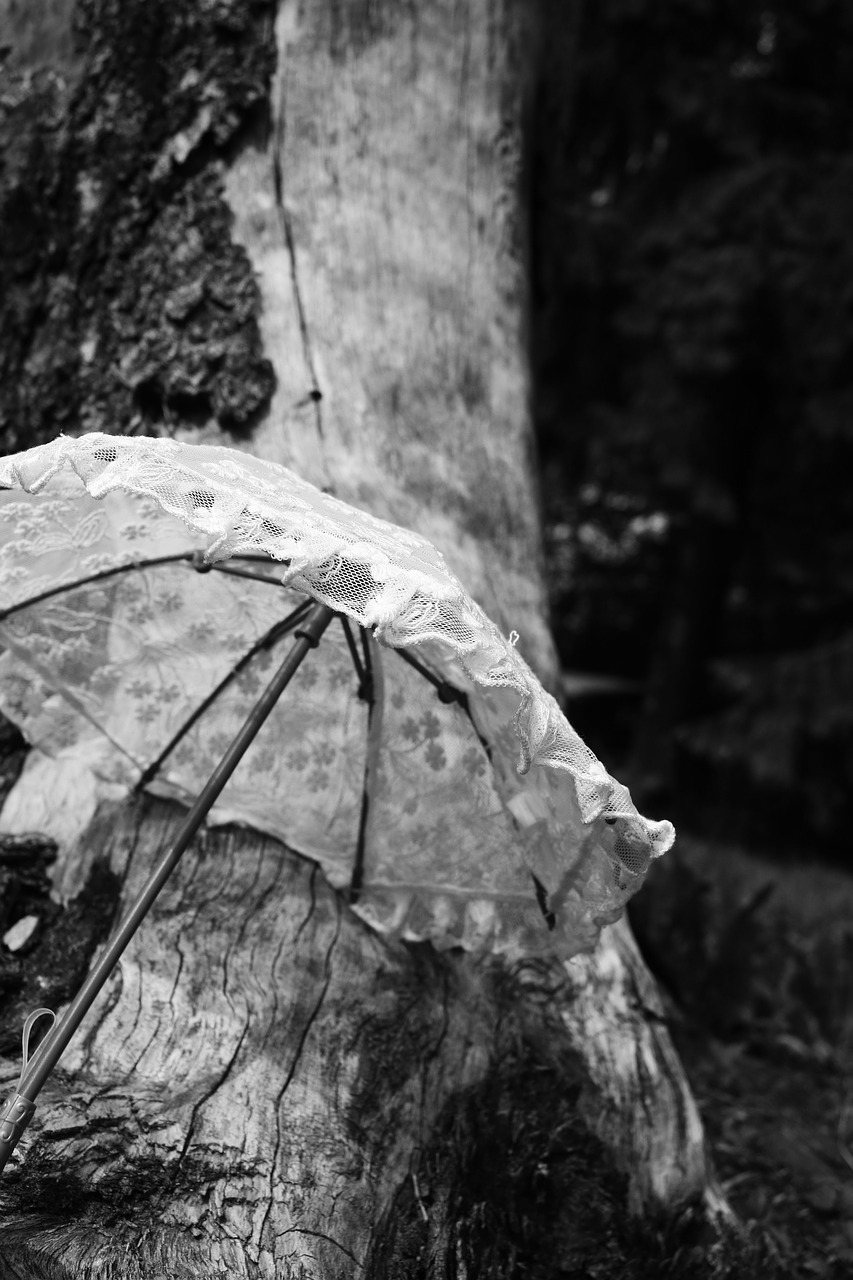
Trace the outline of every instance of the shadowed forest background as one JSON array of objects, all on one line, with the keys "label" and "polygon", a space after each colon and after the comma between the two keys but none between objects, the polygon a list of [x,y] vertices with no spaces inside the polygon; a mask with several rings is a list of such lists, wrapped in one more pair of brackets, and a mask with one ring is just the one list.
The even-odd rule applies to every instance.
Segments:
[{"label": "shadowed forest background", "polygon": [[580,712],[584,730],[606,751],[625,751],[640,789],[707,834],[740,836],[766,848],[818,848],[836,859],[845,841],[847,781],[853,767],[850,705],[853,535],[847,516],[853,417],[853,16],[845,5],[813,0],[785,5],[605,2],[586,6],[577,60],[577,92],[569,107],[555,89],[547,110],[557,128],[536,130],[545,147],[559,146],[562,166],[538,162],[536,188],[534,360],[556,630],[565,666],[600,671],[634,682],[614,716]]},{"label": "shadowed forest background", "polygon": [[720,1170],[738,1212],[770,1233],[782,1275],[844,1274],[853,1261],[850,1064],[853,1047],[853,899],[846,815],[853,761],[853,536],[849,515],[853,427],[853,10],[831,0],[789,0],[784,4],[604,0],[586,5],[574,54],[576,91],[570,101],[560,92],[559,49],[546,59],[535,133],[532,344],[552,608],[570,718],[596,751],[624,775],[641,805],[674,818],[680,843],[632,905],[631,919],[648,959],[671,997],[674,1029],[713,1138]]}]

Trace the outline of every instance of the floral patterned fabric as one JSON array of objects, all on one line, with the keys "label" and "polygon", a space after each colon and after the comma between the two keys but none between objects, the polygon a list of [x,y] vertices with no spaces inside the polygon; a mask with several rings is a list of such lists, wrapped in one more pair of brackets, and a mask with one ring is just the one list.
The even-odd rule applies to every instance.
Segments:
[{"label": "floral patterned fabric", "polygon": [[0,706],[48,754],[79,747],[105,784],[130,789],[143,777],[149,789],[189,802],[199,791],[293,641],[282,621],[313,597],[340,613],[302,666],[220,797],[217,817],[253,824],[320,862],[333,885],[351,892],[356,910],[375,927],[412,938],[518,954],[554,950],[569,954],[593,945],[602,924],[616,917],[656,856],[672,843],[671,826],[647,822],[575,733],[517,653],[464,591],[432,544],[322,494],[284,469],[227,449],[92,435],[55,443],[0,461],[0,564]]}]

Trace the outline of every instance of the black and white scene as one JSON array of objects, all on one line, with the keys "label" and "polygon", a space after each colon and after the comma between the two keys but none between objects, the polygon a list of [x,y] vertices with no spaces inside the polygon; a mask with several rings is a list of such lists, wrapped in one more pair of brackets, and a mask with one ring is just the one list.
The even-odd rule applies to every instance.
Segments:
[{"label": "black and white scene", "polygon": [[0,1280],[844,1280],[853,1275],[853,868],[845,818],[853,777],[853,11],[848,0],[7,0],[0,0]]}]

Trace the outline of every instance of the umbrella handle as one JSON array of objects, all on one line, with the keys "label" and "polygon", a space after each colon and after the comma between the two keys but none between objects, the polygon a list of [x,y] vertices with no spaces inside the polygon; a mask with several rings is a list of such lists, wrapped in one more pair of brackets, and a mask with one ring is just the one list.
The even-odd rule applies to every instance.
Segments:
[{"label": "umbrella handle", "polygon": [[0,1169],[6,1163],[35,1111],[35,1102],[21,1092],[24,1078],[30,1058],[29,1045],[32,1028],[41,1017],[48,1016],[52,1019],[52,1026],[56,1021],[56,1013],[46,1008],[38,1008],[29,1014],[24,1024],[22,1035],[22,1064],[20,1076],[14,1092],[0,1106]]},{"label": "umbrella handle", "polygon": [[315,649],[336,612],[323,603],[315,602],[295,632],[294,644],[193,804],[172,845],[115,931],[81,987],[61,1018],[53,1027],[32,1057],[28,1057],[29,1032],[36,1019],[50,1010],[36,1010],[27,1020],[24,1030],[24,1065],[15,1091],[0,1107],[0,1172],[4,1168],[35,1110],[35,1099],[85,1015],[116,966],[123,952],[251,743],[310,649]]}]

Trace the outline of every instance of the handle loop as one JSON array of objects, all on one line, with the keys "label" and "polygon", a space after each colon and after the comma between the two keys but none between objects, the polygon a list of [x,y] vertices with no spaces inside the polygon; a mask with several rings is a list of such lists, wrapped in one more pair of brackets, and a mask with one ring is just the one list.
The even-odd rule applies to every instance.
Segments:
[{"label": "handle loop", "polygon": [[[27,1068],[31,1060],[30,1049],[30,1041],[33,1027],[40,1018],[46,1015],[52,1017],[51,1029],[56,1022],[56,1015],[51,1009],[39,1008],[30,1013],[24,1024],[22,1035],[22,1063],[21,1074],[14,1092],[0,1104],[0,1172],[5,1167],[35,1111],[35,1103],[33,1099],[22,1092]],[[41,1044],[32,1056],[35,1057],[41,1050]]]},{"label": "handle loop", "polygon": [[[36,1022],[43,1016],[49,1016],[51,1020],[51,1029],[56,1024],[57,1016],[55,1012],[46,1008],[38,1008],[30,1013],[24,1023],[22,1034],[22,1063],[21,1072],[16,1089],[16,1093],[20,1092],[26,1070],[31,1058],[29,1049],[32,1030]],[[34,1052],[33,1056],[39,1052],[41,1045]]]}]

